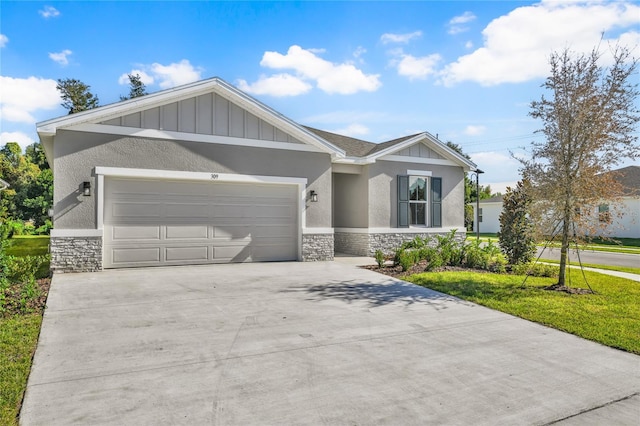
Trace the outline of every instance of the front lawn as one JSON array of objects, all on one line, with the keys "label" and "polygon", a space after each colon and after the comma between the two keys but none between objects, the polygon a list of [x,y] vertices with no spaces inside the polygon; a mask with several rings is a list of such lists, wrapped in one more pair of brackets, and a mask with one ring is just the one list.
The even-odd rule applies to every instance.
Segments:
[{"label": "front lawn", "polygon": [[[584,338],[640,355],[640,283],[629,280],[587,271],[585,274],[590,285],[596,294],[585,294],[579,295],[542,289],[557,282],[557,278],[545,278],[529,277],[523,287],[524,276],[488,273],[468,272],[431,272],[416,274],[402,278],[407,281],[494,309],[580,336]],[[571,270],[572,287],[586,288],[580,271]]]},{"label": "front lawn", "polygon": [[25,263],[20,264],[22,272],[15,274],[18,278],[5,287],[0,287],[0,425],[17,425],[19,413],[39,335],[44,307],[49,287],[49,260],[45,261],[36,272],[34,265],[31,273],[35,272],[31,277],[38,280],[30,283],[30,279],[24,274],[31,259],[26,256],[39,256],[48,254],[49,236],[30,237],[16,236],[8,241],[7,255],[16,257]]}]

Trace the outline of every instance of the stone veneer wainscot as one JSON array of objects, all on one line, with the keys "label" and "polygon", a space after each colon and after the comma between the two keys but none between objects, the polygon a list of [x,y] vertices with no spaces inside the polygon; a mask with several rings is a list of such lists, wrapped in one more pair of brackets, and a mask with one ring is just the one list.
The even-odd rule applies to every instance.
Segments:
[{"label": "stone veneer wainscot", "polygon": [[330,261],[334,259],[334,235],[330,233],[324,233],[322,234],[303,234],[302,243],[302,261]]},{"label": "stone veneer wainscot", "polygon": [[102,270],[102,237],[50,237],[51,270],[56,273],[61,272],[93,272]]},{"label": "stone veneer wainscot", "polygon": [[[425,239],[434,237],[438,235],[446,236],[450,233],[433,229],[432,231],[420,232],[381,232],[368,233],[363,228],[363,232],[343,232],[336,230],[335,235],[335,252],[351,254],[361,256],[373,256],[377,250],[381,250],[385,255],[391,255],[404,242],[413,240],[417,235]],[[466,235],[466,231],[457,231],[455,237],[457,241],[464,241]]]}]

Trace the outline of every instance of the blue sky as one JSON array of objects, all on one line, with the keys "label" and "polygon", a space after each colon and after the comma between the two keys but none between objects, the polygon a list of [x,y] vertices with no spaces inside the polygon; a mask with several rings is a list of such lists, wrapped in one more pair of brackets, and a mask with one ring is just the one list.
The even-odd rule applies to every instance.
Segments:
[{"label": "blue sky", "polygon": [[423,131],[438,135],[441,140],[456,142],[486,172],[480,180],[499,192],[519,179],[517,162],[510,157],[510,151],[520,156],[541,125],[528,116],[530,101],[540,99],[550,52],[567,47],[579,52],[590,51],[604,34],[603,51],[616,42],[634,49],[635,56],[640,56],[640,6],[639,2],[570,1],[332,2],[100,2],[16,2],[0,1],[0,143],[17,140],[23,147],[38,139],[34,123],[66,114],[55,88],[57,78],[77,78],[90,85],[102,105],[115,102],[129,90],[123,76],[132,71],[142,75],[149,93],[217,75],[299,123],[376,142]]}]

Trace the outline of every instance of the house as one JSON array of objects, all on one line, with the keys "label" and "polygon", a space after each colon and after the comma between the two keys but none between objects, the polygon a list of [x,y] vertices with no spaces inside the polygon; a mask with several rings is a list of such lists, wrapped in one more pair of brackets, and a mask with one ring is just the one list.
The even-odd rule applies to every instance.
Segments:
[{"label": "house", "polygon": [[[581,214],[586,216],[592,224],[586,232],[593,236],[603,236],[623,238],[640,238],[640,167],[635,165],[607,172],[615,174],[615,179],[619,181],[623,189],[623,195],[619,201],[611,205],[604,203],[590,211],[582,211]],[[486,233],[495,233],[500,231],[499,217],[502,211],[502,195],[480,201],[480,231]],[[476,207],[474,203],[474,218]]]},{"label": "house", "polygon": [[476,212],[477,204],[473,202],[474,217],[479,219],[474,221],[473,231],[477,233],[477,225],[480,224],[480,233],[496,233],[500,231],[500,225],[499,218],[502,211],[503,203],[503,196],[499,195],[486,199],[480,200],[479,205],[479,217]]},{"label": "house", "polygon": [[235,262],[297,260],[301,261],[332,260],[335,251],[369,256],[379,249],[389,251],[412,237],[442,234],[458,228],[460,237],[464,238],[464,174],[477,167],[426,132],[376,144],[300,125],[220,79],[214,78],[38,123],[37,130],[54,175],[54,210],[51,237],[52,270],[57,271],[95,271],[105,268]]}]

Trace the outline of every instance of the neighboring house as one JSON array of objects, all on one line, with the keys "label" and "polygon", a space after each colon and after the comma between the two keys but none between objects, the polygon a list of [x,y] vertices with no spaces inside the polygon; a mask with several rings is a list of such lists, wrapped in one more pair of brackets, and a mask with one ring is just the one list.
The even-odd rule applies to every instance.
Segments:
[{"label": "neighboring house", "polygon": [[[604,203],[590,211],[583,211],[581,214],[590,216],[594,226],[590,226],[590,236],[604,236],[624,238],[640,238],[640,166],[629,166],[624,168],[608,172],[616,174],[616,178],[622,185],[624,194],[619,203],[612,205]],[[500,231],[499,217],[502,211],[502,196],[480,201],[480,232],[492,233]],[[476,207],[474,203],[474,218]]]},{"label": "neighboring house", "polygon": [[479,214],[479,218],[476,212],[477,204],[473,203],[474,218],[479,219],[474,221],[473,231],[477,233],[477,226],[479,222],[481,233],[496,233],[500,231],[500,225],[499,218],[502,211],[503,203],[503,195],[496,196],[486,199],[480,200],[479,205],[480,209]]},{"label": "neighboring house", "polygon": [[54,175],[54,212],[51,236],[52,270],[57,271],[87,271],[124,267],[258,261],[304,260],[332,260],[335,251],[369,256],[379,249],[390,251],[404,240],[457,230],[464,238],[464,173],[476,169],[475,165],[426,132],[377,144],[301,126],[220,79],[214,78],[38,123],[36,127]]}]

